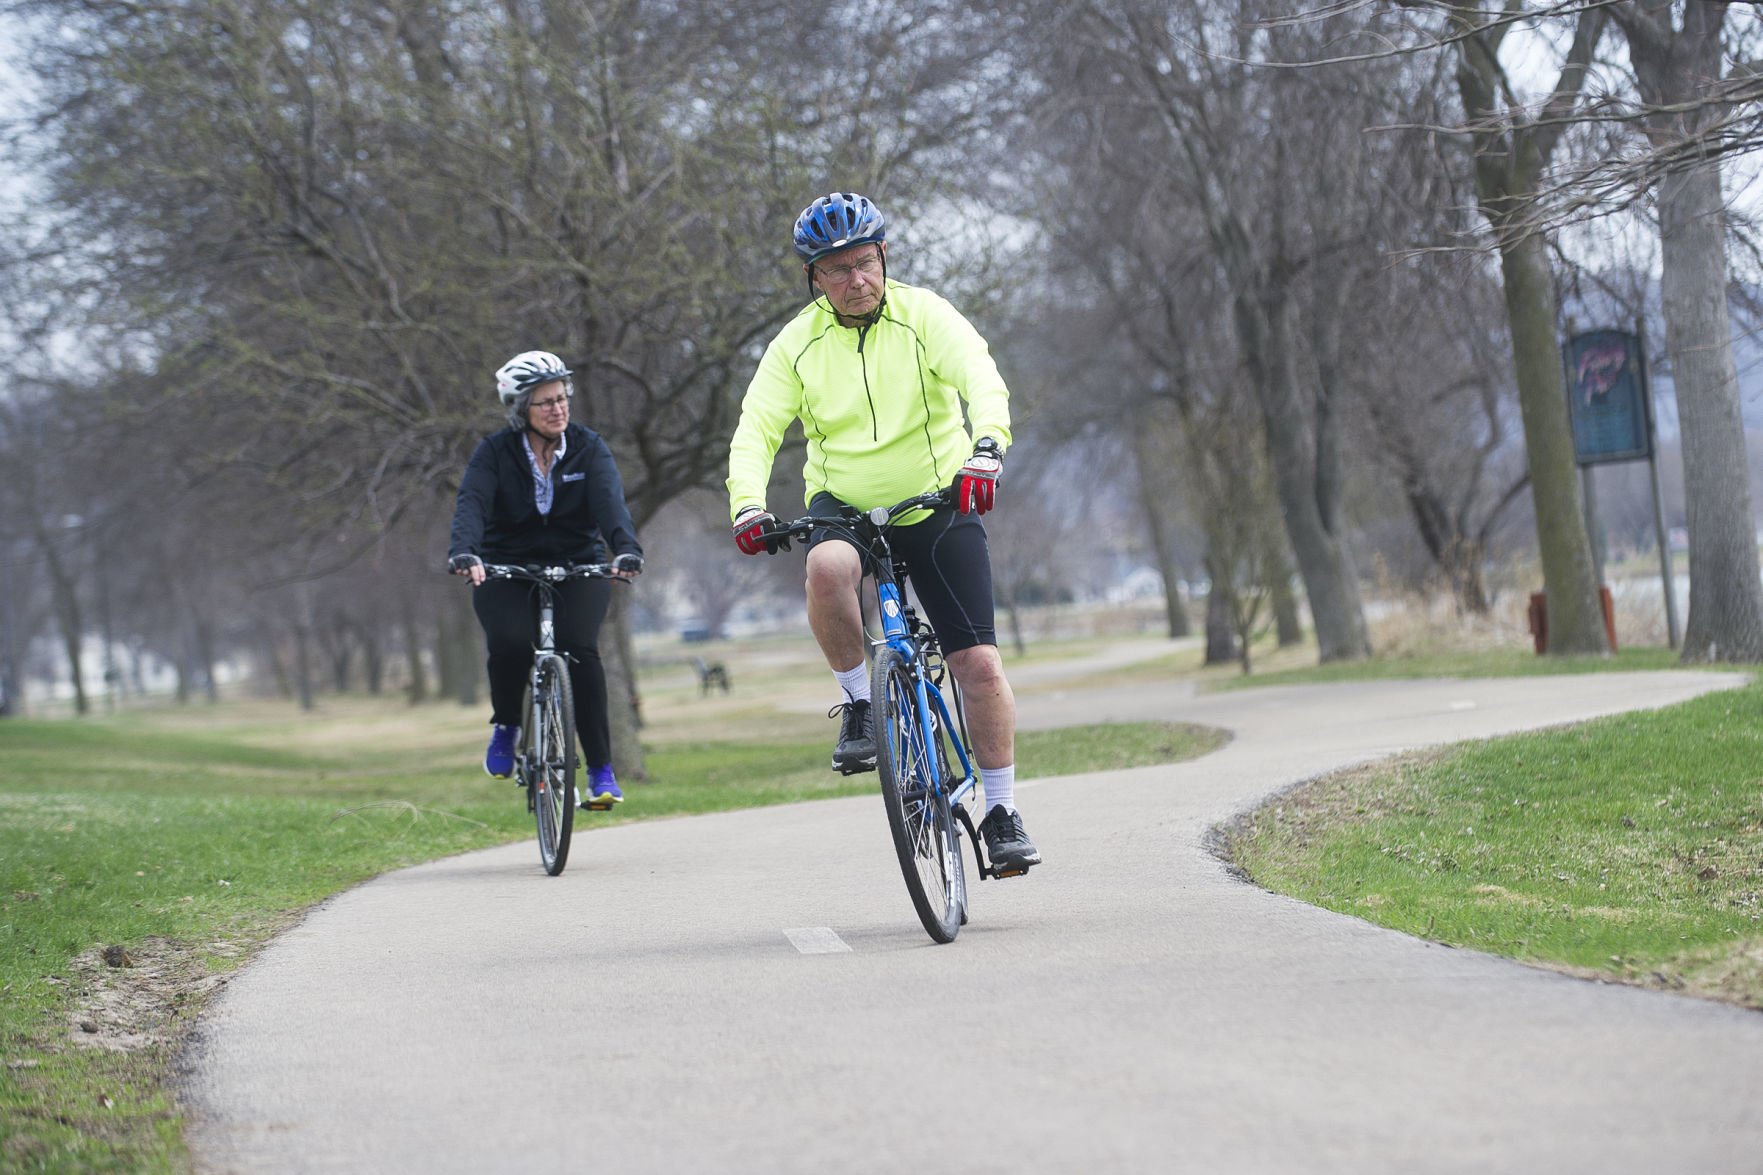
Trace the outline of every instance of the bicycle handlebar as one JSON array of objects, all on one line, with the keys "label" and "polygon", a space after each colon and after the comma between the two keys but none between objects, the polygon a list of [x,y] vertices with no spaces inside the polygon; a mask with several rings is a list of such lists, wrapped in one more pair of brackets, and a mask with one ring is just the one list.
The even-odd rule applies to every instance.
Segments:
[{"label": "bicycle handlebar", "polygon": [[621,579],[612,564],[530,565],[512,565],[487,563],[482,564],[486,579],[524,579],[537,582],[558,583],[574,578],[600,578]]},{"label": "bicycle handlebar", "polygon": [[914,496],[888,507],[875,507],[868,511],[860,511],[846,505],[836,516],[805,516],[788,523],[782,529],[792,538],[805,540],[815,528],[831,525],[835,526],[858,519],[865,519],[878,529],[889,527],[901,516],[912,511],[950,505],[953,501],[953,488],[945,488]]}]

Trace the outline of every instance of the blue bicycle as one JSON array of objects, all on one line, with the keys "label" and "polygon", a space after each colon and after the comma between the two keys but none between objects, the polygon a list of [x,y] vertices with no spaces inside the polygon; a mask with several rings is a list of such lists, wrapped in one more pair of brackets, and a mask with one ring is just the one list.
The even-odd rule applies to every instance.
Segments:
[{"label": "blue bicycle", "polygon": [[905,515],[952,502],[945,489],[865,512],[846,507],[836,516],[799,518],[785,527],[792,539],[805,539],[818,528],[848,536],[864,556],[867,575],[873,577],[882,633],[869,641],[873,650],[871,720],[877,743],[877,770],[890,828],[906,886],[925,930],[939,943],[952,942],[968,918],[965,871],[960,839],[965,831],[981,878],[1012,876],[1021,871],[998,872],[987,863],[967,804],[978,786],[957,685],[948,674],[934,630],[905,602],[906,568],[892,555],[887,532]]}]

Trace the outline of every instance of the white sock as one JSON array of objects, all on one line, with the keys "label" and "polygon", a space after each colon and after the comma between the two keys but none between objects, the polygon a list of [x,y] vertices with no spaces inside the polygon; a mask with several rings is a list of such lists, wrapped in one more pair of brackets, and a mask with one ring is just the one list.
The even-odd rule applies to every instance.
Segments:
[{"label": "white sock", "polygon": [[843,671],[834,671],[834,675],[840,687],[850,701],[866,701],[871,699],[870,677],[867,665],[860,663],[857,667]]},{"label": "white sock", "polygon": [[986,811],[987,815],[992,808],[1002,805],[1010,812],[1015,812],[1014,795],[1015,770],[1013,765],[995,769],[979,768],[985,799]]}]

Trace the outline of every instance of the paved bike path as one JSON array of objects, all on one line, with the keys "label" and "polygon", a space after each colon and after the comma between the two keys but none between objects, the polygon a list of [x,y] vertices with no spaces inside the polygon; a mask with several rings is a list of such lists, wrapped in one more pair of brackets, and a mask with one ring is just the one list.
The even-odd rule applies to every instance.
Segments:
[{"label": "paved bike path", "polygon": [[1673,672],[1522,680],[1393,682],[1266,689],[1204,697],[1149,685],[1025,696],[1025,726],[1158,717],[1229,726],[1237,737],[1221,752],[1187,764],[1026,783],[1019,798],[1048,863],[1024,879],[975,886],[972,922],[953,946],[932,946],[904,896],[879,802],[869,797],[627,826],[578,836],[568,872],[544,879],[530,842],[400,871],[333,898],[272,944],[217,999],[186,1059],[193,1146],[202,1171],[1022,1171],[1763,1171],[1763,1017],[1712,1003],[1569,978],[1371,927],[1234,881],[1203,846],[1208,828],[1300,779],[1407,748],[1669,703],[1740,680],[1730,675]]}]

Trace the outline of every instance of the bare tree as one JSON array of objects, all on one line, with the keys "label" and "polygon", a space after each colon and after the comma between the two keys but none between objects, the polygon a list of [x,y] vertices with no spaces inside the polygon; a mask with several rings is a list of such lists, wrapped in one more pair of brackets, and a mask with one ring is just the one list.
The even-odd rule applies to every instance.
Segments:
[{"label": "bare tree", "polygon": [[1422,546],[1460,611],[1484,615],[1492,607],[1484,572],[1494,534],[1528,485],[1521,442],[1511,425],[1515,397],[1497,279],[1491,280],[1479,253],[1429,252],[1392,260],[1381,283],[1366,301],[1364,327],[1355,340],[1352,363],[1361,393],[1359,400],[1373,434],[1364,449],[1388,473],[1407,508]]},{"label": "bare tree", "polygon": [[1169,402],[1180,422],[1183,480],[1198,504],[1205,524],[1211,593],[1224,601],[1221,614],[1228,617],[1234,652],[1244,674],[1252,672],[1252,647],[1283,577],[1289,575],[1276,518],[1278,507],[1260,433],[1261,421],[1247,410],[1250,397],[1198,393],[1191,385]]},{"label": "bare tree", "polygon": [[[1170,7],[1097,1],[1079,10],[1067,60],[1087,100],[1069,115],[1089,125],[1094,150],[1087,175],[1127,169],[1142,196],[1138,206],[1121,209],[1115,222],[1132,230],[1121,243],[1166,275],[1171,262],[1148,251],[1173,195],[1204,230],[1212,262],[1222,271],[1240,357],[1262,414],[1281,515],[1306,588],[1322,661],[1365,657],[1370,651],[1352,560],[1343,535],[1339,419],[1340,371],[1311,343],[1333,337],[1321,318],[1310,320],[1320,333],[1306,338],[1306,310],[1327,312],[1326,294],[1306,305],[1302,284],[1335,246],[1327,228],[1298,223],[1293,198],[1315,187],[1314,158],[1297,138],[1279,138],[1273,128],[1314,109],[1320,96],[1298,92],[1305,82],[1291,74],[1265,80],[1249,66],[1256,34],[1248,21],[1230,25],[1191,5]],[[1321,149],[1328,124],[1304,119],[1311,147]],[[1126,148],[1156,151],[1154,165]]]},{"label": "bare tree", "polygon": [[1466,6],[1443,8],[1454,41],[1458,86],[1473,147],[1477,195],[1500,258],[1514,355],[1549,618],[1549,655],[1608,654],[1591,547],[1586,530],[1556,332],[1556,299],[1545,237],[1537,230],[1537,208],[1547,166],[1566,125],[1578,106],[1607,14],[1599,7],[1589,7],[1573,18],[1572,39],[1560,72],[1541,108],[1533,111],[1521,101],[1499,53],[1513,14]]},{"label": "bare tree", "polygon": [[[516,4],[479,12],[370,0],[344,0],[321,11],[268,1],[28,0],[41,33],[30,56],[44,93],[35,157],[48,182],[31,236],[37,272],[59,274],[61,302],[93,337],[117,343],[148,368],[158,434],[190,441],[172,460],[189,481],[224,481],[245,499],[267,503],[254,544],[276,552],[257,565],[258,583],[322,580],[449,497],[471,444],[496,418],[487,375],[511,352],[537,345],[563,352],[581,372],[583,416],[617,451],[639,526],[680,493],[719,480],[736,402],[760,343],[800,302],[800,279],[787,263],[789,221],[810,196],[834,186],[860,186],[885,199],[902,224],[952,191],[993,106],[984,95],[988,47],[1007,34],[951,2],[917,0],[885,11],[763,0],[707,21],[695,10],[617,0]],[[429,690],[423,647],[436,625],[408,599],[400,623],[413,695]],[[778,27],[791,28],[807,58],[775,51]]]},{"label": "bare tree", "polygon": [[1630,0],[1611,7],[1611,17],[1624,32],[1637,82],[1648,110],[1641,117],[1654,155],[1668,160],[1656,183],[1661,238],[1662,298],[1682,432],[1685,501],[1690,539],[1690,600],[1682,654],[1685,661],[1763,661],[1763,585],[1759,573],[1748,465],[1731,338],[1725,220],[1719,160],[1707,147],[1718,127],[1734,109],[1721,99],[1727,5],[1721,0]]},{"label": "bare tree", "polygon": [[1166,439],[1150,428],[1129,429],[1139,497],[1158,570],[1163,582],[1167,634],[1172,638],[1184,638],[1191,634],[1192,626],[1182,594],[1183,574],[1176,551],[1180,498],[1175,491],[1177,464],[1171,457],[1171,448]]}]

